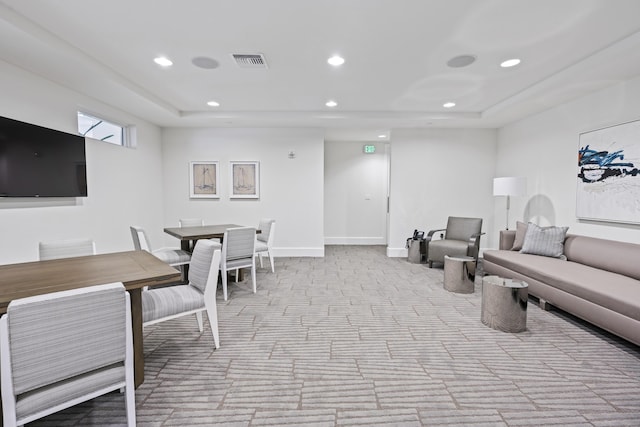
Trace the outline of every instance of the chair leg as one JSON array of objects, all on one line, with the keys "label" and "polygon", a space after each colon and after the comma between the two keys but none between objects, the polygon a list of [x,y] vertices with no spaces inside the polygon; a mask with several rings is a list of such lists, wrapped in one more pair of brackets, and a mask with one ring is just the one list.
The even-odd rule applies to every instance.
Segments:
[{"label": "chair leg", "polygon": [[256,272],[255,261],[254,264],[251,268],[251,272],[253,285],[253,291],[254,295],[257,291],[256,278]]},{"label": "chair leg", "polygon": [[258,253],[259,260],[260,264],[260,268],[263,268],[263,255],[261,251],[260,253]]},{"label": "chair leg", "polygon": [[195,314],[197,321],[199,330],[202,334],[203,330],[203,320],[202,311],[195,313]]},{"label": "chair leg", "polygon": [[239,269],[236,269],[235,272],[235,282],[238,283],[239,279]]},{"label": "chair leg", "polygon": [[275,271],[274,266],[274,261],[273,256],[271,250],[269,250],[268,253],[269,258],[271,266],[272,273],[276,272]]},{"label": "chair leg", "polygon": [[[135,392],[135,388],[133,378],[126,379],[125,394],[125,402],[127,417],[127,423],[128,427],[136,427],[136,415]],[[134,375],[130,375],[131,378]]]},{"label": "chair leg", "polygon": [[225,270],[221,270],[222,282],[223,288],[223,292],[224,300],[227,301],[227,271]]},{"label": "chair leg", "polygon": [[212,307],[207,306],[207,315],[210,324],[214,342],[215,349],[218,349],[220,347],[219,330],[218,325],[217,310],[216,306]]}]

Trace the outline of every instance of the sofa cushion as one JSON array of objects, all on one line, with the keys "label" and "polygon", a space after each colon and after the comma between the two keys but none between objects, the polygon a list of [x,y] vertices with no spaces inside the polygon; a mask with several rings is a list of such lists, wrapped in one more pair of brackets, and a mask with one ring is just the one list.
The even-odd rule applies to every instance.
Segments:
[{"label": "sofa cushion", "polygon": [[488,250],[483,253],[484,259],[488,262],[499,265],[556,288],[634,319],[640,321],[640,282],[630,277],[577,263],[569,261],[564,261],[554,258],[501,250]]},{"label": "sofa cushion", "polygon": [[565,254],[569,260],[604,270],[619,273],[640,280],[640,245],[630,243],[577,235],[568,235],[565,241]]},{"label": "sofa cushion", "polygon": [[528,225],[529,224],[518,221],[516,223],[516,228],[515,239],[511,250],[520,251],[522,248]]},{"label": "sofa cushion", "polygon": [[533,223],[529,223],[526,232],[522,248],[520,252],[524,254],[531,254],[557,258],[564,258],[564,241],[568,227],[540,227]]}]

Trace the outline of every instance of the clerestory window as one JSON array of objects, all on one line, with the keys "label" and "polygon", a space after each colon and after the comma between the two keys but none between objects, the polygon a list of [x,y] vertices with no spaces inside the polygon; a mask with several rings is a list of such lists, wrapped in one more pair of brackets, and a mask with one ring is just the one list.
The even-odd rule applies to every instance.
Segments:
[{"label": "clerestory window", "polygon": [[78,120],[78,131],[80,135],[94,139],[122,146],[129,146],[133,145],[128,140],[128,130],[126,126],[119,125],[101,118],[90,115],[79,111],[77,114]]}]

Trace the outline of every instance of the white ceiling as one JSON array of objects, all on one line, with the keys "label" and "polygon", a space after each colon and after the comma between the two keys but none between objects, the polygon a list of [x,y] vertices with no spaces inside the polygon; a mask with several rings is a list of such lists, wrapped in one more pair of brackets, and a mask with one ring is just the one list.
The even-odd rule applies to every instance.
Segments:
[{"label": "white ceiling", "polygon": [[[497,127],[579,96],[640,75],[640,0],[155,0],[0,0],[0,58],[161,126],[288,127],[304,126],[328,129],[329,134],[356,137],[357,131],[368,131],[372,138],[391,128],[416,127]],[[268,69],[240,69],[230,55],[234,53],[264,53]],[[466,68],[449,68],[445,62],[460,54],[477,55],[477,61]],[[219,68],[208,70],[195,67],[190,61],[199,55],[218,60]],[[334,53],[346,57],[345,65],[333,69],[325,60]],[[168,56],[175,65],[163,70],[152,61],[158,54]],[[500,61],[513,57],[522,58],[521,65],[508,69],[499,68]],[[332,110],[324,105],[331,98],[340,104]],[[441,106],[448,100],[458,104],[450,110]],[[206,106],[208,100],[217,100],[221,107]]]}]

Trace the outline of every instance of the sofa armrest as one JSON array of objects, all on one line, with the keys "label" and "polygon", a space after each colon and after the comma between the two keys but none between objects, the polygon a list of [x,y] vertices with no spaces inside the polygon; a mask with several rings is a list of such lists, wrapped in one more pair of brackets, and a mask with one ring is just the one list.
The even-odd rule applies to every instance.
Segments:
[{"label": "sofa armrest", "polygon": [[513,246],[515,240],[516,232],[515,230],[500,230],[499,249],[502,250],[510,250]]}]

